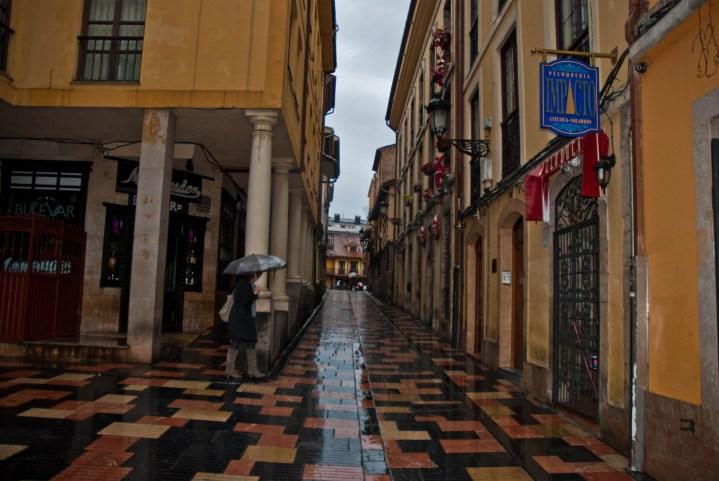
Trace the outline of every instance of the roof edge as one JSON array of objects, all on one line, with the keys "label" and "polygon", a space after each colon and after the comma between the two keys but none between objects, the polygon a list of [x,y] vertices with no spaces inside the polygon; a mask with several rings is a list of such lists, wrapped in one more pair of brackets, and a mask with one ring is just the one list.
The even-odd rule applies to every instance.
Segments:
[{"label": "roof edge", "polygon": [[385,119],[389,126],[390,117],[398,80],[400,69],[411,27],[413,17],[417,2],[417,0],[411,0],[406,21],[398,55],[389,98],[385,118]]}]

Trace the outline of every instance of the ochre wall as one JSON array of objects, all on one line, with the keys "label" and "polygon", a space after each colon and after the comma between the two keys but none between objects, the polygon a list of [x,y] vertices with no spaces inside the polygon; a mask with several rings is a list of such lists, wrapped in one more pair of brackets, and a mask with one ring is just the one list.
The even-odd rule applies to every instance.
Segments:
[{"label": "ochre wall", "polygon": [[[701,404],[701,383],[698,311],[698,271],[696,245],[695,197],[692,124],[692,102],[719,86],[719,75],[704,80],[686,74],[697,70],[697,53],[691,50],[698,20],[696,12],[660,42],[645,58],[649,70],[641,76],[641,96],[643,168],[644,239],[648,264],[649,328],[649,390],[654,393],[694,404]],[[719,22],[719,16],[714,10],[714,23]]]},{"label": "ochre wall", "polygon": [[154,107],[225,107],[280,108],[285,65],[287,1],[283,0],[157,0],[148,1],[143,58],[139,84],[91,82],[75,82],[78,58],[78,37],[82,29],[83,0],[24,0],[13,4],[11,25],[15,32],[10,43],[8,73],[13,80],[0,79],[0,97],[16,105]]}]

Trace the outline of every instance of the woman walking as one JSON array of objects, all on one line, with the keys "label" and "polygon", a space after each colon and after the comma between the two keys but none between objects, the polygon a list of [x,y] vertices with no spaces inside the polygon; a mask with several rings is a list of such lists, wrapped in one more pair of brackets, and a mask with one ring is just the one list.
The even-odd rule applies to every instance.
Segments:
[{"label": "woman walking", "polygon": [[[257,378],[262,376],[257,370],[255,350],[255,345],[257,341],[257,336],[253,309],[257,294],[254,283],[257,278],[256,272],[248,275],[237,276],[237,282],[233,294],[233,303],[228,320],[228,327],[230,342],[227,354],[225,373],[228,376],[239,380],[245,372],[251,377]],[[237,368],[238,354],[240,358],[241,370]]]}]

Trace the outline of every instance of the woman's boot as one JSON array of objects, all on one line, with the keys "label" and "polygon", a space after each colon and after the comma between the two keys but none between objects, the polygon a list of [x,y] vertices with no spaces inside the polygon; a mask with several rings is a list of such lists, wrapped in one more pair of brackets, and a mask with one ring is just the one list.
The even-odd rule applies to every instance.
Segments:
[{"label": "woman's boot", "polygon": [[227,377],[231,377],[235,379],[241,378],[242,373],[237,370],[236,362],[237,360],[238,350],[230,345],[227,350],[226,364],[225,369],[225,373]]},{"label": "woman's boot", "polygon": [[246,357],[247,359],[247,373],[250,377],[255,378],[263,378],[264,374],[260,373],[257,367],[257,362],[256,351],[253,345],[247,349]]}]

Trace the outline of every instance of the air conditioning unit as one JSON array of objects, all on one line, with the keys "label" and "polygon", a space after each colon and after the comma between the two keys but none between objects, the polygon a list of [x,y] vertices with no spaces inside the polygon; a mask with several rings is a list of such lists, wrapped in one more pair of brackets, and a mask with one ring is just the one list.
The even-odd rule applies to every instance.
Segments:
[{"label": "air conditioning unit", "polygon": [[480,179],[481,177],[482,186],[486,189],[491,188],[493,183],[492,166],[492,158],[486,157],[481,160],[481,172]]}]

